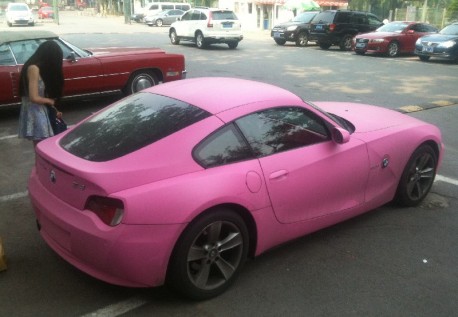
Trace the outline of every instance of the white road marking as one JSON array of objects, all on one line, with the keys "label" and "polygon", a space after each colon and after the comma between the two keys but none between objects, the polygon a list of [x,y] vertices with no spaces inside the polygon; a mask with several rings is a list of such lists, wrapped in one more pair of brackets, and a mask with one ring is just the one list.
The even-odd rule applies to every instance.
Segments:
[{"label": "white road marking", "polygon": [[0,196],[0,202],[4,202],[13,200],[25,197],[28,195],[28,191],[23,191],[25,192],[21,192],[8,195],[2,196]]},{"label": "white road marking", "polygon": [[131,311],[148,303],[148,301],[137,297],[133,297],[124,301],[113,304],[84,315],[80,317],[113,317],[121,315],[127,312]]},{"label": "white road marking", "polygon": [[448,183],[453,185],[458,186],[458,180],[444,176],[440,175],[436,175],[435,180],[435,181],[439,181]]}]

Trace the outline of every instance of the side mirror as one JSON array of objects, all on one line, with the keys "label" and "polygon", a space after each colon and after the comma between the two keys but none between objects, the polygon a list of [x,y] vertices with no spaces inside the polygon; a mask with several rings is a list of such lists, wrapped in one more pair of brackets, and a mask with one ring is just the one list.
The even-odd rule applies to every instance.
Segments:
[{"label": "side mirror", "polygon": [[416,32],[413,30],[408,30],[407,33],[409,34],[413,34]]},{"label": "side mirror", "polygon": [[350,138],[350,133],[346,130],[342,128],[337,127],[333,127],[331,132],[333,141],[338,144],[343,144],[349,142]]},{"label": "side mirror", "polygon": [[73,50],[67,58],[67,60],[69,60],[71,62],[75,62],[77,61],[77,57],[75,52]]}]

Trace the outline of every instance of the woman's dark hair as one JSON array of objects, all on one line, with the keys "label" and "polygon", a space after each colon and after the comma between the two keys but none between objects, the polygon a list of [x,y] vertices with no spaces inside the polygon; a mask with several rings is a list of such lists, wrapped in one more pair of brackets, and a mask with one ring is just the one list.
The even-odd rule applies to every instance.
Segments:
[{"label": "woman's dark hair", "polygon": [[22,97],[28,95],[28,87],[27,70],[30,65],[35,65],[39,68],[41,77],[45,86],[45,97],[58,99],[62,97],[64,82],[62,64],[63,66],[63,52],[59,45],[54,40],[49,40],[42,43],[35,52],[25,63],[21,71],[19,92]]}]

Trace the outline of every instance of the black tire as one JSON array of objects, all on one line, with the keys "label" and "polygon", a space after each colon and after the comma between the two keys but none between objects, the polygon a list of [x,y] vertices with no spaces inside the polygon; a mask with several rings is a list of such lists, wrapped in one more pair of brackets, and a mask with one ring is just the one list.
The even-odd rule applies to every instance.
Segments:
[{"label": "black tire", "polygon": [[197,48],[202,49],[206,47],[205,39],[202,33],[201,32],[197,32],[195,36],[195,41]]},{"label": "black tire", "polygon": [[297,38],[295,42],[296,46],[303,47],[307,46],[309,39],[308,34],[306,32],[303,32],[299,33]]},{"label": "black tire", "polygon": [[399,55],[400,47],[399,48],[399,43],[395,41],[393,41],[389,43],[387,49],[387,56],[391,57],[395,57]]},{"label": "black tire", "polygon": [[365,53],[365,51],[357,50],[355,50],[355,53],[359,55],[364,55]]},{"label": "black tire", "polygon": [[234,41],[235,42],[230,42],[226,44],[228,45],[230,49],[236,49],[238,46],[238,42]]},{"label": "black tire", "polygon": [[239,274],[247,257],[249,244],[247,227],[243,220],[238,214],[227,208],[220,208],[198,218],[190,224],[179,239],[172,255],[167,276],[167,284],[176,291],[191,299],[200,300],[211,298],[223,293],[235,280]]},{"label": "black tire", "polygon": [[180,40],[176,33],[176,32],[173,28],[170,32],[169,36],[172,44],[174,45],[178,45],[180,42]]},{"label": "black tire", "polygon": [[124,94],[129,95],[137,92],[146,88],[154,86],[158,84],[159,82],[155,74],[148,70],[141,70],[132,74],[123,90]]},{"label": "black tire", "polygon": [[325,49],[326,50],[330,48],[331,44],[332,43],[324,42],[318,42],[318,44],[321,49]]},{"label": "black tire", "polygon": [[279,45],[284,45],[286,42],[286,40],[282,39],[274,39],[275,42]]},{"label": "black tire", "polygon": [[156,26],[161,27],[163,26],[163,21],[161,19],[157,19],[159,20],[156,20]]},{"label": "black tire", "polygon": [[344,35],[339,44],[340,49],[344,51],[349,51],[353,48],[352,47],[353,36],[349,34],[345,34],[347,35]]},{"label": "black tire", "polygon": [[428,194],[433,184],[436,173],[437,163],[437,156],[432,147],[425,144],[417,148],[413,153],[404,169],[397,189],[396,198],[397,202],[401,205],[410,207],[418,205]]},{"label": "black tire", "polygon": [[419,55],[419,59],[422,61],[427,62],[425,61],[429,61],[430,57],[431,56],[425,56]]}]

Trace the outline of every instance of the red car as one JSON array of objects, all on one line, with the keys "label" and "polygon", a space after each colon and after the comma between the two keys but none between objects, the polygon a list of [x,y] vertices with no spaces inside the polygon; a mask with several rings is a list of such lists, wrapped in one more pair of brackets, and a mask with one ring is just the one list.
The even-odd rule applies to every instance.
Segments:
[{"label": "red car", "polygon": [[20,104],[19,89],[19,78],[21,67],[41,43],[47,40],[55,40],[63,50],[64,56],[63,68],[65,81],[64,90],[64,98],[70,98],[119,92],[120,91],[127,95],[163,82],[168,82],[185,78],[186,74],[184,56],[180,54],[170,54],[158,48],[114,48],[82,49],[60,38],[54,33],[47,31],[33,31],[24,32],[3,31],[0,40],[0,106]]},{"label": "red car", "polygon": [[376,31],[357,35],[354,40],[354,51],[358,54],[362,55],[366,53],[385,54],[390,57],[395,57],[402,53],[407,53],[412,54],[415,49],[415,43],[418,38],[431,33],[437,33],[438,29],[430,24],[404,21],[395,21],[386,24],[378,28]]},{"label": "red car", "polygon": [[54,18],[54,12],[52,7],[48,6],[42,6],[38,11],[38,17],[39,19]]}]

